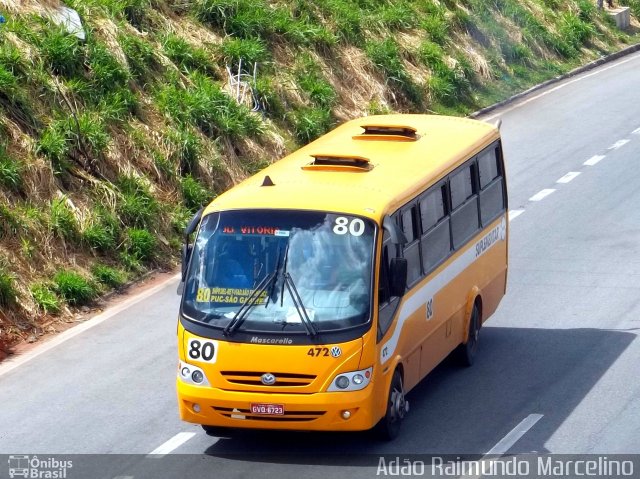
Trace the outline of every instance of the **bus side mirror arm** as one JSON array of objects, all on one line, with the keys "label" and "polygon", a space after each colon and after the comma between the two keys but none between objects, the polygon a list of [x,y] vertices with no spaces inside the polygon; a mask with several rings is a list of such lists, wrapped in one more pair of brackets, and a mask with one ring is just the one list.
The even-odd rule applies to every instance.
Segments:
[{"label": "bus side mirror arm", "polygon": [[193,247],[190,243],[190,237],[196,230],[201,220],[204,207],[201,207],[184,230],[184,243],[182,247],[181,262],[181,281],[178,287],[177,294],[181,295],[184,289],[184,283],[186,276],[187,270]]},{"label": "bus side mirror arm", "polygon": [[402,297],[406,291],[407,283],[407,276],[408,266],[406,258],[392,258],[390,265],[390,291],[392,296]]},{"label": "bus side mirror arm", "polygon": [[404,233],[400,227],[387,215],[383,220],[383,229],[389,233],[390,237],[392,243],[398,245],[402,245],[407,243],[407,239]]}]

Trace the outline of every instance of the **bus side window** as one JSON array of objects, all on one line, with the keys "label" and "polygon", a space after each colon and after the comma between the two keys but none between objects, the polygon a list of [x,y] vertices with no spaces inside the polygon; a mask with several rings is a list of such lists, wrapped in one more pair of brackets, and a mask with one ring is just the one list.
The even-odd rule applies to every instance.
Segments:
[{"label": "bus side window", "polygon": [[389,268],[390,260],[395,251],[395,246],[391,243],[389,235],[385,232],[383,238],[383,242],[379,276],[379,290],[378,295],[379,307],[377,339],[380,341],[389,328],[392,322],[396,308],[399,302],[397,297],[391,297],[389,285]]},{"label": "bus side window", "polygon": [[439,264],[451,254],[451,242],[449,225],[450,221],[448,212],[446,183],[442,183],[429,189],[419,200],[421,220],[421,230],[422,234],[421,239],[423,268],[425,273],[429,273]]},{"label": "bus side window", "polygon": [[477,175],[475,161],[472,160],[456,171],[450,177],[450,188],[452,212],[451,215],[451,226],[453,242],[453,246],[456,250],[480,230],[478,197],[477,190]]},{"label": "bus side window", "polygon": [[504,188],[504,174],[502,171],[502,163],[500,160],[500,150],[499,146],[495,144],[479,154],[478,159],[479,180],[480,188],[480,209],[482,226],[486,226],[492,221],[505,211],[506,207]]},{"label": "bus side window", "polygon": [[410,287],[417,282],[422,276],[422,269],[420,251],[418,224],[417,207],[415,204],[405,209],[401,213],[402,228],[408,242],[403,246],[403,257],[407,259],[408,267],[407,283]]}]

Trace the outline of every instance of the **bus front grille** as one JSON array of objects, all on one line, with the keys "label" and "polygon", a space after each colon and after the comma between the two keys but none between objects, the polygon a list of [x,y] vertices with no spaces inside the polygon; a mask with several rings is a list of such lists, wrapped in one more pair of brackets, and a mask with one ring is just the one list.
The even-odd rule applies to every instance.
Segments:
[{"label": "bus front grille", "polygon": [[266,415],[252,414],[249,409],[229,408],[212,406],[212,409],[223,416],[233,419],[242,420],[260,421],[283,422],[301,422],[312,421],[319,418],[324,415],[327,411],[284,411],[284,414],[280,415]]},{"label": "bus front grille", "polygon": [[227,371],[226,371],[221,371],[220,373],[226,381],[232,384],[248,386],[259,386],[273,388],[281,387],[304,386],[308,386],[316,379],[315,375],[288,373],[272,373],[276,378],[275,383],[267,386],[262,382],[261,378],[266,372]]}]

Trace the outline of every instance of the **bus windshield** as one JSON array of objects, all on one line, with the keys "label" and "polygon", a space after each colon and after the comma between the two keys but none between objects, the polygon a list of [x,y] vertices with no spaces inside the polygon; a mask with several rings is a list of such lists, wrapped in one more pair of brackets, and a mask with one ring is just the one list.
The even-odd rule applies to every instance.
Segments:
[{"label": "bus windshield", "polygon": [[361,325],[370,321],[372,272],[375,225],[370,219],[347,215],[322,212],[289,210],[238,210],[213,213],[204,217],[193,250],[183,298],[182,311],[185,317],[218,328],[237,329],[249,332],[281,332],[285,333],[334,331]]}]

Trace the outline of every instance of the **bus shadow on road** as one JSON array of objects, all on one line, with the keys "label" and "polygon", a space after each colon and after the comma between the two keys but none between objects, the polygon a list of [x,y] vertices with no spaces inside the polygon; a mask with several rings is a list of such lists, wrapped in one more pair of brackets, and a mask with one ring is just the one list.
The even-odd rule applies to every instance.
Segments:
[{"label": "bus shadow on road", "polygon": [[476,364],[469,368],[460,368],[450,356],[407,395],[412,409],[404,421],[400,436],[394,442],[380,442],[371,432],[341,433],[245,431],[231,438],[221,438],[204,451],[207,455],[245,461],[318,465],[323,464],[352,464],[355,456],[366,457],[392,454],[415,455],[463,454],[474,455],[486,453],[524,418],[535,413],[544,415],[511,449],[509,453],[530,452],[546,453],[545,443],[565,421],[637,336],[636,332],[585,328],[575,329],[545,329],[496,327],[486,326],[482,331]]}]

